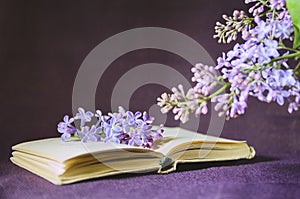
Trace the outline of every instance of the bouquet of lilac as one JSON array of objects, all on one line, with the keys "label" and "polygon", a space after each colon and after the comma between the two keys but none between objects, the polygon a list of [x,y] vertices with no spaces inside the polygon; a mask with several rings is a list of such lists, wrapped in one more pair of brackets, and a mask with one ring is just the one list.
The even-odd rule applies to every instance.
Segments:
[{"label": "bouquet of lilac", "polygon": [[300,43],[300,3],[295,0],[252,0],[245,0],[245,3],[251,3],[252,7],[249,10],[249,16],[243,11],[234,11],[232,16],[223,15],[226,24],[216,23],[214,38],[219,38],[219,43],[229,43],[238,38],[240,33],[243,43],[236,43],[233,49],[218,58],[216,67],[204,65],[200,63],[195,65],[191,70],[194,74],[192,81],[196,83],[194,87],[185,92],[182,85],[172,89],[172,94],[163,93],[158,100],[158,105],[162,107],[161,112],[166,113],[172,109],[176,120],[180,119],[184,123],[188,121],[188,116],[192,112],[199,116],[208,112],[207,104],[210,101],[214,103],[214,109],[219,112],[219,116],[226,116],[226,119],[234,118],[245,113],[247,106],[247,100],[249,96],[256,97],[258,100],[269,103],[274,101],[282,106],[286,101],[288,104],[288,112],[291,113],[299,109],[300,103],[300,90],[299,75],[300,63],[298,60],[300,53],[299,47]]},{"label": "bouquet of lilac", "polygon": [[[149,116],[146,112],[138,112],[134,113],[130,111],[125,111],[123,107],[119,107],[119,113],[108,113],[108,115],[102,115],[102,111],[97,110],[95,114],[89,111],[85,112],[84,108],[79,108],[78,112],[74,118],[70,118],[68,115],[64,116],[63,121],[58,124],[57,127],[58,132],[62,134],[60,138],[64,141],[72,136],[80,138],[82,142],[92,141],[94,142],[103,140],[105,142],[112,141],[116,143],[122,143],[127,144],[131,146],[135,145],[144,147],[145,148],[152,148],[154,140],[162,138],[163,128],[162,130],[163,124],[156,130],[152,130],[152,123],[154,118]],[[93,117],[97,118],[97,123],[90,126],[85,123],[91,122]],[[75,119],[80,121],[80,128],[76,128],[74,124]]]}]

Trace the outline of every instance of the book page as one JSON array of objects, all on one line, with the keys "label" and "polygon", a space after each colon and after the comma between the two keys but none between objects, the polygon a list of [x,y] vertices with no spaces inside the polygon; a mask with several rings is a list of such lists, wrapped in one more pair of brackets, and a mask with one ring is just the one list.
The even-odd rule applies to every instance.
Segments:
[{"label": "book page", "polygon": [[222,138],[203,134],[194,132],[184,129],[177,127],[164,127],[163,140],[157,140],[155,143],[154,150],[161,153],[165,155],[175,147],[184,143],[201,142],[205,143],[209,143],[210,147],[213,143],[241,143],[246,141],[240,141]]},{"label": "book page", "polygon": [[49,138],[45,139],[27,142],[15,145],[11,148],[14,150],[23,152],[46,158],[63,163],[64,162],[72,158],[83,155],[92,153],[99,152],[111,151],[121,149],[127,149],[134,150],[132,149],[143,150],[148,150],[139,147],[124,145],[126,144],[117,144],[110,142],[105,143],[103,142],[88,142],[84,143],[78,140],[73,140],[65,142],[62,141],[61,138]]}]

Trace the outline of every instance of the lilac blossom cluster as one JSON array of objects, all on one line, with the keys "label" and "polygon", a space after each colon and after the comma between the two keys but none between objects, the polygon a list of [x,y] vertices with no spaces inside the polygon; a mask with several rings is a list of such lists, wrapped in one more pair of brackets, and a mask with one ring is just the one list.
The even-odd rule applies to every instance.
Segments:
[{"label": "lilac blossom cluster", "polygon": [[207,113],[207,105],[208,101],[214,102],[214,109],[219,112],[219,116],[225,115],[227,119],[236,117],[245,113],[247,106],[247,100],[249,96],[256,97],[258,100],[269,103],[274,101],[282,106],[286,101],[288,104],[288,112],[291,113],[299,109],[300,103],[300,94],[299,71],[300,63],[298,62],[296,66],[289,65],[288,59],[298,59],[300,56],[300,50],[286,46],[286,40],[293,40],[293,25],[291,17],[285,6],[285,0],[247,0],[244,2],[255,4],[249,9],[249,13],[253,16],[247,16],[245,12],[235,10],[232,17],[224,15],[226,24],[216,23],[216,33],[215,38],[219,38],[219,42],[228,43],[237,38],[239,32],[244,42],[235,44],[232,50],[222,54],[217,60],[217,66],[215,67],[198,64],[191,69],[195,76],[191,79],[197,84],[192,88],[190,88],[186,94],[180,84],[178,88],[172,88],[172,94],[162,94],[158,101],[158,105],[162,107],[162,112],[165,113],[172,109],[176,120],[180,119],[184,123],[188,120],[188,116],[192,111],[197,116]]},{"label": "lilac blossom cluster", "polygon": [[[97,110],[95,114],[89,111],[86,112],[83,108],[79,108],[77,114],[72,119],[68,115],[64,116],[63,121],[58,124],[57,127],[58,132],[62,134],[61,139],[65,141],[72,136],[80,138],[82,142],[92,141],[93,142],[102,141],[106,142],[111,141],[115,143],[120,143],[127,144],[131,146],[135,145],[137,146],[141,146],[145,148],[152,148],[154,140],[161,139],[163,132],[162,125],[160,125],[158,129],[154,130],[152,128],[152,123],[154,118],[149,116],[146,111],[142,113],[138,111],[134,113],[130,111],[125,111],[123,107],[119,107],[119,111],[116,113],[108,113],[108,115],[103,115],[101,111]],[[92,125],[85,125],[91,122],[93,117],[97,117],[97,122]],[[76,120],[80,121],[80,127],[76,129],[74,122]]]}]

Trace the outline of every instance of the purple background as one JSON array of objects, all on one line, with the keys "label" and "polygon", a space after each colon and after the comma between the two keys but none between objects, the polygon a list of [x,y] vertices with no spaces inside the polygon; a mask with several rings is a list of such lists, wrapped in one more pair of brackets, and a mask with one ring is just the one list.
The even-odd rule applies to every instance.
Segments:
[{"label": "purple background", "polygon": [[[246,140],[257,150],[257,157],[253,160],[211,164],[193,164],[180,166],[179,171],[168,175],[129,175],[107,178],[61,187],[54,186],[30,173],[15,166],[8,162],[12,145],[29,140],[57,136],[56,125],[65,113],[71,114],[72,90],[77,71],[87,54],[98,44],[114,34],[134,28],[152,26],[173,29],[188,35],[200,43],[215,60],[224,50],[228,50],[233,45],[220,45],[213,38],[215,21],[220,20],[223,13],[231,14],[234,9],[246,8],[242,0],[234,1],[210,0],[176,1],[119,1],[20,1],[9,0],[0,2],[0,64],[1,68],[0,89],[1,114],[0,119],[1,132],[0,147],[0,195],[11,199],[21,194],[25,197],[38,198],[40,193],[47,198],[56,193],[61,197],[68,197],[75,193],[77,197],[101,195],[105,197],[153,197],[164,198],[174,194],[178,197],[185,196],[184,193],[191,197],[218,198],[253,198],[256,193],[262,198],[295,198],[299,195],[300,163],[299,155],[300,149],[299,112],[289,116],[286,105],[282,108],[275,104],[264,104],[250,98],[247,114],[237,119],[226,122],[222,133],[223,137]],[[110,97],[114,84],[125,72],[137,65],[152,62],[162,63],[173,67],[190,79],[190,66],[186,61],[176,55],[158,50],[145,49],[132,52],[124,55],[111,64],[100,81],[96,96],[96,106],[105,112],[110,111]],[[148,109],[166,88],[155,85],[147,85],[137,90],[131,99],[130,110]],[[210,117],[202,117],[202,124],[199,130],[205,132]],[[168,117],[168,125],[177,124]]]},{"label": "purple background", "polygon": [[[198,41],[210,54],[214,61],[221,54],[222,50],[228,49],[230,45],[220,45],[213,38],[215,22],[221,18],[222,13],[231,13],[235,8],[240,8],[244,5],[242,1],[236,1],[236,6],[228,5],[222,1],[167,1],[163,3],[159,1],[65,1],[1,1],[0,10],[0,33],[1,99],[2,111],[0,123],[2,135],[0,142],[1,159],[8,159],[10,152],[10,148],[13,144],[27,140],[36,139],[59,135],[56,131],[56,125],[62,118],[64,114],[72,114],[72,91],[74,82],[78,69],[85,58],[92,49],[106,39],[122,31],[142,27],[160,27],[172,29],[183,33]],[[142,49],[125,54],[113,62],[107,69],[99,82],[96,97],[96,107],[106,112],[110,111],[110,101],[113,88],[117,81],[124,73],[137,65],[154,62],[164,64],[175,68],[189,79],[192,75],[190,71],[191,65],[179,56],[168,52],[154,49]],[[146,85],[138,89],[131,98],[130,109],[135,110],[142,110],[147,109],[156,102],[156,98],[167,88],[156,85]],[[242,120],[236,120],[233,125],[237,125]],[[277,107],[276,111],[286,111]],[[205,123],[201,130],[206,131]]]}]

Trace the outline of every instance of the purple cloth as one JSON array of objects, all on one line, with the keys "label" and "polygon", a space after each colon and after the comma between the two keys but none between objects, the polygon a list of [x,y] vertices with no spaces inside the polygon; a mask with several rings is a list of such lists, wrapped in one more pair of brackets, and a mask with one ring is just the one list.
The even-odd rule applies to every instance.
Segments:
[{"label": "purple cloth", "polygon": [[[254,159],[250,160],[229,161],[227,162],[183,164],[178,166],[178,171],[166,175],[162,175],[153,173],[143,174],[127,174],[96,179],[63,186],[57,186],[37,176],[6,161],[0,162],[0,198],[44,198],[94,198],[98,197],[105,198],[178,198],[256,198],[299,198],[300,192],[300,159],[299,155],[300,151],[299,143],[300,139],[300,134],[299,111],[292,115],[285,113],[283,109],[274,104],[268,105],[251,101],[252,106],[255,103],[255,109],[248,109],[248,115],[235,120],[230,121],[225,124],[222,136],[235,139],[244,139],[256,149],[257,155]],[[281,110],[281,112],[274,112],[274,110]],[[257,110],[264,110],[258,113]]]},{"label": "purple cloth", "polygon": [[178,171],[166,175],[152,174],[128,174],[97,179],[77,183],[63,186],[56,186],[43,179],[9,163],[1,162],[0,198],[34,198],[94,198],[98,197],[105,198],[181,198],[242,198],[298,198],[300,191],[300,163],[299,159],[276,159],[259,156],[253,160],[247,161],[234,161],[218,163],[202,164],[192,164],[179,166]]},{"label": "purple cloth", "polygon": [[267,105],[250,100],[250,105],[255,105],[255,108],[249,108],[247,115],[237,119],[226,122],[223,130],[222,137],[247,140],[248,144],[254,146],[257,153],[256,157],[251,160],[243,160],[223,162],[207,163],[181,164],[176,172],[164,175],[154,173],[142,174],[127,174],[90,180],[68,185],[61,186],[57,186],[33,174],[6,161],[0,162],[0,198],[39,198],[94,198],[98,197],[105,198],[178,198],[227,198],[231,199],[236,198],[288,198],[299,198],[300,192],[300,132],[299,134],[300,124],[299,120],[300,112],[290,115],[286,113],[284,109],[274,104]]}]

